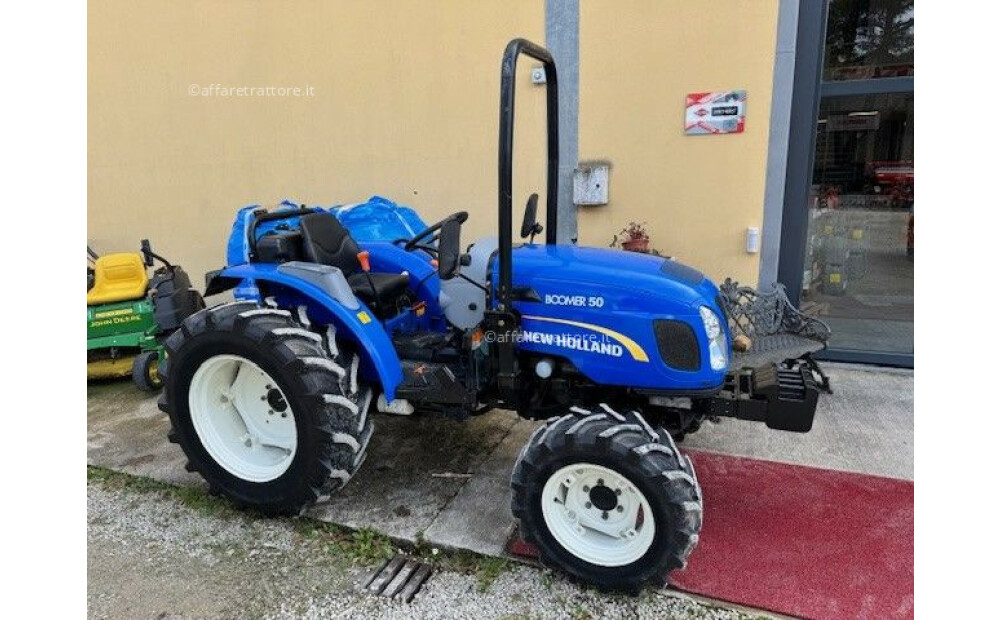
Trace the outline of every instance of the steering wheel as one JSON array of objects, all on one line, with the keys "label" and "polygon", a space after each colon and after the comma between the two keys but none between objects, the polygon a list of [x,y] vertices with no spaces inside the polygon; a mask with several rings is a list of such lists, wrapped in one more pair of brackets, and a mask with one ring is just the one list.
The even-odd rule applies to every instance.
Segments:
[{"label": "steering wheel", "polygon": [[438,250],[432,244],[438,240],[437,232],[449,221],[455,220],[460,224],[464,223],[468,217],[468,213],[464,211],[460,211],[450,215],[420,232],[410,239],[397,239],[393,243],[397,244],[405,241],[404,250],[409,251],[419,249],[430,252],[436,255]]}]

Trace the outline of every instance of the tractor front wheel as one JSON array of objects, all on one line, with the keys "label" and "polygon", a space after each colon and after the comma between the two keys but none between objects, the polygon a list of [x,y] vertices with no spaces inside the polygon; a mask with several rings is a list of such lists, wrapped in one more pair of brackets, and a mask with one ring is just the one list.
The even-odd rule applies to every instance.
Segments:
[{"label": "tractor front wheel", "polygon": [[358,383],[358,355],[338,350],[330,334],[314,332],[287,311],[246,302],[219,305],[193,314],[166,342],[165,390],[159,406],[169,414],[172,426],[169,439],[179,444],[188,459],[188,470],[200,473],[212,489],[243,508],[251,508],[266,514],[295,514],[345,485],[360,466],[373,431],[372,421],[367,412],[372,392]]},{"label": "tractor front wheel", "polygon": [[603,588],[634,590],[650,582],[664,583],[668,571],[683,568],[698,539],[702,518],[701,492],[689,459],[680,454],[667,431],[650,427],[638,412],[620,413],[605,405],[592,409],[573,408],[570,414],[552,420],[535,432],[517,460],[512,476],[512,512],[519,521],[521,537],[537,546],[543,562],[562,569],[574,577]]}]

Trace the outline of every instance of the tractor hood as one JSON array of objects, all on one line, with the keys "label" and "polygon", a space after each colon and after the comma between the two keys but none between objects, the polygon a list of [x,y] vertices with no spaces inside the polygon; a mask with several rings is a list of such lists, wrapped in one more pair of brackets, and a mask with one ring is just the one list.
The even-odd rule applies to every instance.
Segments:
[{"label": "tractor hood", "polygon": [[[722,386],[726,368],[710,364],[713,350],[729,350],[728,336],[716,286],[699,271],[665,258],[619,250],[551,245],[527,245],[513,250],[513,304],[521,318],[520,350],[539,355],[556,356],[569,360],[579,372],[601,385],[617,385],[687,395],[708,393]],[[710,341],[703,315],[705,307],[714,313],[723,331],[723,343]]]},{"label": "tractor hood", "polygon": [[[617,299],[625,306],[636,304],[635,310],[651,311],[650,303],[662,311],[696,309],[702,305],[715,306],[719,289],[700,272],[678,262],[651,255],[610,249],[570,246],[527,245],[514,249],[514,287],[529,287],[539,294],[575,295],[593,287],[614,292]],[[621,311],[634,308],[620,306]]]}]

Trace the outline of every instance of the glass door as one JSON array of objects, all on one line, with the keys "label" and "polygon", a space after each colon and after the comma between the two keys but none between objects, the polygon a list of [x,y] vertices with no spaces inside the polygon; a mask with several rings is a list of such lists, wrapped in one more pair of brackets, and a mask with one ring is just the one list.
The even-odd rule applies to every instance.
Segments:
[{"label": "glass door", "polygon": [[800,308],[827,321],[832,330],[830,348],[913,354],[914,210],[913,94],[896,93],[825,98],[821,100],[816,139],[806,257]]},{"label": "glass door", "polygon": [[[800,264],[801,286],[794,296],[802,310],[827,322],[833,330],[827,357],[849,361],[877,361],[912,366],[914,289],[914,183],[913,0],[831,0],[827,3],[825,45],[812,53],[822,54],[814,130],[811,168],[805,204],[786,203],[786,209],[798,210],[790,224],[805,229],[805,245],[794,248],[794,257],[781,256]],[[798,43],[816,46],[815,39]]]}]

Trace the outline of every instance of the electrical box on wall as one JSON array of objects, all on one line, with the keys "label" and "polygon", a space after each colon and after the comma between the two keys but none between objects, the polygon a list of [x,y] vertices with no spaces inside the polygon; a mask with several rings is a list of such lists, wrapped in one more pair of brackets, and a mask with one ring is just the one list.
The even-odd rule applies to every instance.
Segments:
[{"label": "electrical box on wall", "polygon": [[604,205],[608,204],[609,189],[610,163],[603,161],[594,161],[590,162],[580,162],[574,171],[573,196],[574,204],[581,206],[591,206]]}]

